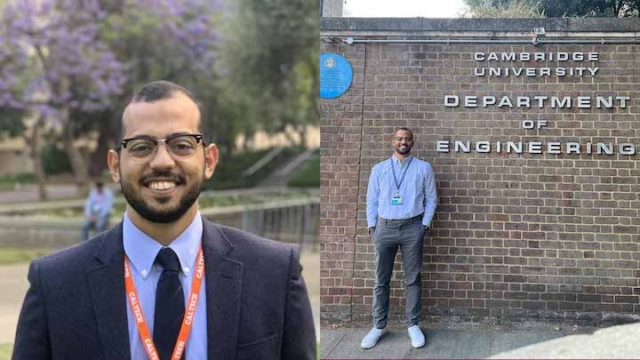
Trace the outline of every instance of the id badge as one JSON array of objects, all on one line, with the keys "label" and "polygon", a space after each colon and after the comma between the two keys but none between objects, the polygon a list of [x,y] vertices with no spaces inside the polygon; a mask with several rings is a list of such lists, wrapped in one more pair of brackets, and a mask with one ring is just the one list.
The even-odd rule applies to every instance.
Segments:
[{"label": "id badge", "polygon": [[394,196],[391,200],[391,205],[401,205],[403,204],[403,200],[401,196]]}]

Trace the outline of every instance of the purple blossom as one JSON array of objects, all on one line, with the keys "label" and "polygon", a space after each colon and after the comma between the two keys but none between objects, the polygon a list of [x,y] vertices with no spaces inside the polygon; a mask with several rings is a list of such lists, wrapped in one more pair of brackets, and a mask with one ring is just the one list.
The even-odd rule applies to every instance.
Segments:
[{"label": "purple blossom", "polygon": [[173,41],[177,48],[177,52],[187,59],[187,65],[202,72],[206,75],[211,75],[215,59],[216,31],[213,21],[215,14],[222,10],[222,0],[140,0],[135,3],[139,10],[146,9],[153,9],[152,13],[144,16],[154,16],[162,26],[161,30],[163,37]]},{"label": "purple blossom", "polygon": [[[88,112],[100,111],[113,106],[126,87],[130,87],[128,76],[137,59],[118,59],[109,46],[101,37],[101,32],[111,25],[111,32],[118,32],[119,22],[108,22],[107,14],[100,6],[100,0],[21,0],[6,3],[0,17],[0,63],[4,64],[0,71],[0,107],[23,108],[28,107],[52,120],[64,106]],[[124,16],[135,24],[135,15],[142,18],[153,17],[160,26],[158,38],[170,44],[179,57],[168,59],[167,63],[179,69],[187,68],[198,71],[204,77],[212,75],[214,66],[216,45],[219,40],[213,22],[213,15],[222,9],[222,0],[125,0],[127,12]]]},{"label": "purple blossom", "polygon": [[[36,104],[35,110],[49,118],[56,113],[56,108],[67,106],[98,111],[111,106],[110,100],[121,93],[121,86],[106,86],[103,84],[121,84],[126,80],[123,67],[100,38],[100,32],[107,14],[100,8],[99,0],[87,0],[80,2],[73,0],[22,0],[5,5],[2,14],[3,26],[0,31],[0,62],[4,65],[0,73],[4,81],[0,91],[3,106],[15,107]],[[37,60],[32,69],[28,70],[23,64],[29,64],[29,58]],[[97,102],[86,95],[90,93],[95,94],[104,101]],[[12,101],[6,99],[17,90],[20,96]],[[28,80],[29,72],[38,71],[37,75]],[[75,88],[71,89],[71,84],[84,87],[80,92]]]}]

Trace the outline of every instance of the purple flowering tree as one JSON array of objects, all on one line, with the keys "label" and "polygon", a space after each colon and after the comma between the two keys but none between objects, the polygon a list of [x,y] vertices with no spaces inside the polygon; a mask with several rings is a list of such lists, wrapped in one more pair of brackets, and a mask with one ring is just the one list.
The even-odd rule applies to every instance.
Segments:
[{"label": "purple flowering tree", "polygon": [[[6,2],[0,15],[0,112],[23,113],[33,157],[37,165],[42,132],[55,129],[71,163],[78,184],[86,184],[88,176],[87,161],[74,144],[90,135],[98,144],[89,164],[103,164],[106,150],[116,146],[120,128],[119,119],[129,94],[137,87],[152,80],[164,79],[179,83],[193,90],[205,109],[203,123],[224,154],[230,154],[236,134],[250,132],[257,127],[277,132],[286,125],[314,118],[308,109],[314,109],[317,85],[315,71],[317,55],[317,8],[302,0],[281,0],[264,2],[256,0],[67,0],[22,0]],[[226,29],[224,45],[219,35],[222,24]],[[231,17],[231,23],[225,23],[223,17],[232,13],[242,15]],[[220,49],[227,53],[225,61],[221,61]],[[99,165],[92,174],[100,174]]]},{"label": "purple flowering tree", "polygon": [[[116,144],[119,133],[119,117],[130,93],[136,88],[147,82],[160,79],[173,81],[192,89],[202,101],[206,113],[210,115],[217,111],[217,101],[218,93],[214,69],[216,45],[218,41],[216,19],[221,8],[220,2],[208,0],[182,0],[178,1],[164,0],[125,0],[120,2],[121,8],[113,6],[113,1],[104,1],[111,5],[105,27],[102,34],[105,41],[127,69],[127,83],[123,86],[126,90],[121,96],[110,116],[117,121],[103,122],[97,149],[92,156],[96,159],[91,164],[100,164],[106,150]],[[223,117],[204,117],[205,127],[213,127],[211,119],[218,119]]]},{"label": "purple flowering tree", "polygon": [[26,111],[34,121],[28,124],[31,129],[29,139],[37,169],[36,174],[43,175],[39,158],[39,139],[43,131],[53,128],[59,131],[63,145],[72,165],[76,183],[81,186],[86,186],[88,178],[87,165],[85,159],[75,144],[77,139],[76,123],[72,119],[71,112],[89,114],[113,107],[113,98],[122,93],[126,79],[124,66],[100,38],[100,31],[106,17],[97,0],[76,1],[72,0],[22,0],[7,3],[2,10],[2,27],[0,33],[0,43],[7,46],[0,50],[1,77],[0,84],[0,108]]}]

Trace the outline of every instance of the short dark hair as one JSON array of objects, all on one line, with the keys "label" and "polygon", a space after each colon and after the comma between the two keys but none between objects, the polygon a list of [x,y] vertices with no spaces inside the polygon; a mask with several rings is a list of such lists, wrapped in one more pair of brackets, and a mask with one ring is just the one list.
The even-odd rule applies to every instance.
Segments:
[{"label": "short dark hair", "polygon": [[403,127],[399,127],[398,129],[397,127],[393,134],[395,137],[395,134],[399,131],[406,131],[410,133],[413,140],[414,136],[413,132],[409,128]]},{"label": "short dark hair", "polygon": [[[207,136],[204,132],[205,126],[203,125],[204,113],[204,109],[201,103],[193,94],[193,93],[184,87],[166,80],[161,80],[148,83],[136,91],[129,102],[129,104],[142,103],[151,103],[172,98],[176,93],[182,93],[195,103],[199,111],[200,115],[198,122],[198,131],[204,135],[204,139],[207,140]],[[121,134],[120,139],[123,139],[125,131],[124,122],[124,116],[121,120]]]},{"label": "short dark hair", "polygon": [[198,101],[189,90],[181,86],[171,82],[163,80],[158,81],[154,81],[145,85],[134,93],[130,103],[137,103],[141,102],[152,103],[156,101],[172,98],[175,93],[182,93],[191,99],[194,103],[198,104]]},{"label": "short dark hair", "polygon": [[95,182],[95,184],[98,189],[102,189],[104,187],[104,183],[100,180],[99,180]]}]

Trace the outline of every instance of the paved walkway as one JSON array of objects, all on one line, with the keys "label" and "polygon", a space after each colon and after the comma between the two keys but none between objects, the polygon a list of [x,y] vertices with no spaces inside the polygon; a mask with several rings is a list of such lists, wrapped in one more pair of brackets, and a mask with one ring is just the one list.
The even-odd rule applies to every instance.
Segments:
[{"label": "paved walkway", "polygon": [[521,348],[501,354],[491,358],[500,359],[547,359],[551,358],[556,359],[636,359],[640,358],[640,354],[638,350],[638,339],[640,339],[640,323],[615,326],[598,330],[589,335],[577,335],[569,336]]},{"label": "paved walkway", "polygon": [[0,266],[0,272],[3,276],[0,276],[0,344],[7,343],[13,343],[15,336],[15,330],[24,297],[28,288],[27,274],[29,265],[25,263],[13,265],[4,265]]},{"label": "paved walkway", "polygon": [[412,348],[405,327],[390,327],[390,331],[386,334],[374,348],[367,350],[360,349],[360,342],[370,328],[345,328],[331,329],[323,326],[321,334],[321,359],[481,359],[507,351],[534,344],[578,333],[591,333],[594,329],[573,328],[559,329],[546,325],[537,326],[527,329],[514,329],[494,327],[460,327],[456,329],[440,328],[436,325],[427,325],[422,327],[426,332],[427,343],[425,347],[418,349]]}]

